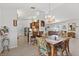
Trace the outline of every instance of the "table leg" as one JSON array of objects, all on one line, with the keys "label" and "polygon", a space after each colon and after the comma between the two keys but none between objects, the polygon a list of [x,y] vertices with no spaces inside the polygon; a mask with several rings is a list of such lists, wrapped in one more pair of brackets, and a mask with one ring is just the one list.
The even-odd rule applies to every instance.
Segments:
[{"label": "table leg", "polygon": [[54,45],[51,45],[51,56],[56,56],[57,54],[57,50],[56,50]]}]

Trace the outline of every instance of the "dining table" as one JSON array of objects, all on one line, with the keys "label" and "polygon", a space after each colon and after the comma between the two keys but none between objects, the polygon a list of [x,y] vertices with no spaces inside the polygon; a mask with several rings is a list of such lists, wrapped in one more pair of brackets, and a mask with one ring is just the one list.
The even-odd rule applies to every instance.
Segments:
[{"label": "dining table", "polygon": [[54,38],[46,38],[46,42],[49,44],[51,49],[50,50],[51,54],[50,52],[51,56],[56,56],[56,52],[55,45],[66,40],[68,40],[66,39],[70,37],[61,37],[62,38],[58,38],[56,41]]}]

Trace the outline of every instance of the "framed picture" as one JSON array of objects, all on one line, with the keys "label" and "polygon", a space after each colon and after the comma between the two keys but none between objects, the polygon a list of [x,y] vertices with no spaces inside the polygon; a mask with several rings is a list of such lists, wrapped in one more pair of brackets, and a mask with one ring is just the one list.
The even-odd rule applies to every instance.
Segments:
[{"label": "framed picture", "polygon": [[71,31],[76,31],[76,23],[72,23],[68,24],[68,30]]},{"label": "framed picture", "polygon": [[17,20],[13,20],[13,26],[17,26]]}]

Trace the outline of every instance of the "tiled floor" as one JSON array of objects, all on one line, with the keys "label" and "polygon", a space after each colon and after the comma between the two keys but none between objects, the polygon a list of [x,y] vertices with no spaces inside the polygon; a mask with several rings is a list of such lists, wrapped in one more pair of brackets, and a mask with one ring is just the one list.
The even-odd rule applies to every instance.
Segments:
[{"label": "tiled floor", "polygon": [[7,51],[0,55],[12,56],[33,56],[34,55],[34,51],[35,51],[33,46],[26,45],[24,46],[23,46],[12,49],[8,52]]},{"label": "tiled floor", "polygon": [[[3,54],[0,55],[14,56],[34,56],[35,54],[34,55],[35,51],[35,47],[31,45],[29,45],[26,43],[24,44],[22,46],[22,44],[18,47],[10,50],[8,53],[6,52]],[[70,42],[70,51],[72,56],[79,56],[79,39],[71,39]]]},{"label": "tiled floor", "polygon": [[16,48],[10,49],[9,53],[8,51],[6,51],[2,54],[0,54],[0,55],[5,56],[3,55],[10,56],[31,56],[35,55],[34,51],[35,53],[35,46],[29,45],[26,40],[27,40],[26,37],[22,36],[20,36],[18,40],[18,47]]},{"label": "tiled floor", "polygon": [[71,39],[70,42],[70,49],[72,56],[79,56],[79,39]]}]

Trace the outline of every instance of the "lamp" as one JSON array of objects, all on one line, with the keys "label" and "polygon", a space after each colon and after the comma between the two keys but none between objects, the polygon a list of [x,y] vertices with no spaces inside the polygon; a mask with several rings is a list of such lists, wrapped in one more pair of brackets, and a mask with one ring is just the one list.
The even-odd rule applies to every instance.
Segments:
[{"label": "lamp", "polygon": [[48,23],[54,23],[55,21],[55,16],[51,17],[53,16],[48,16],[47,20],[48,18]]},{"label": "lamp", "polygon": [[[33,20],[31,21],[36,22],[37,22],[37,17],[39,16],[39,12],[36,12],[36,16],[35,14],[32,18]],[[35,12],[36,10],[36,8],[35,7],[31,7],[32,11]]]},{"label": "lamp", "polygon": [[49,24],[55,22],[55,16],[52,16],[51,13],[51,4],[49,2],[49,15],[45,16],[45,20],[46,18]]},{"label": "lamp", "polygon": [[38,16],[33,16],[32,18],[32,22],[37,22],[38,20]]}]

